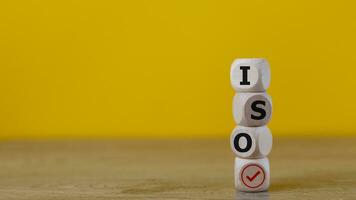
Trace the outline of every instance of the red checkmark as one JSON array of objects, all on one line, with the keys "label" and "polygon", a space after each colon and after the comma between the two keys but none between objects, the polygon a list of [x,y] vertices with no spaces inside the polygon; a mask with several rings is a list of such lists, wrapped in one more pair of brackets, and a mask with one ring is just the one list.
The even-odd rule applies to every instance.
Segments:
[{"label": "red checkmark", "polygon": [[259,171],[255,173],[252,177],[246,176],[249,181],[251,182],[262,172]]}]

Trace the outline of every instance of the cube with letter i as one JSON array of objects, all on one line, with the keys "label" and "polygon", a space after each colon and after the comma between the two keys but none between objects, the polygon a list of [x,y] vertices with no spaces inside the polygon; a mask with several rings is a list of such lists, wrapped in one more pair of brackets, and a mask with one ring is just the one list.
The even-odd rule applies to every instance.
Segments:
[{"label": "cube with letter i", "polygon": [[232,86],[236,92],[262,92],[266,91],[270,84],[270,79],[271,77],[270,72],[270,68],[269,64],[265,59],[255,58],[249,59],[237,59],[232,63],[230,77]]}]

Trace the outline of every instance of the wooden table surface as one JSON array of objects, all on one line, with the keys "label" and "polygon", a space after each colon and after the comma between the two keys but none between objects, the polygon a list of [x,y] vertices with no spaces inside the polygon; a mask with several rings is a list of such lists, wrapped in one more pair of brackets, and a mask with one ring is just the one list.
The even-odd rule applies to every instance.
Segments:
[{"label": "wooden table surface", "polygon": [[356,138],[329,138],[274,138],[274,145],[270,157],[272,182],[269,192],[261,193],[236,193],[233,186],[233,161],[234,157],[230,150],[228,138],[224,140],[213,139],[207,140],[70,140],[4,141],[0,142],[0,199],[15,200],[28,199],[34,200],[49,199],[84,200],[99,199],[200,199],[279,199],[283,200],[304,199],[356,199]]}]

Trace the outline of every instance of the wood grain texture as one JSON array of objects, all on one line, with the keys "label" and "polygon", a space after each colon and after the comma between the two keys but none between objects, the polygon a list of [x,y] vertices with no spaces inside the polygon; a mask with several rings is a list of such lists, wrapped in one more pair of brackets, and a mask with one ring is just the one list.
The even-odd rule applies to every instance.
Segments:
[{"label": "wood grain texture", "polygon": [[272,152],[269,157],[271,165],[271,187],[268,193],[235,193],[233,186],[233,163],[234,157],[227,140],[121,140],[25,141],[4,141],[0,143],[0,199],[12,200],[73,199],[89,199],[169,199],[279,199],[283,200],[304,199],[356,199],[356,138],[311,138],[307,139],[295,138],[275,138]]}]

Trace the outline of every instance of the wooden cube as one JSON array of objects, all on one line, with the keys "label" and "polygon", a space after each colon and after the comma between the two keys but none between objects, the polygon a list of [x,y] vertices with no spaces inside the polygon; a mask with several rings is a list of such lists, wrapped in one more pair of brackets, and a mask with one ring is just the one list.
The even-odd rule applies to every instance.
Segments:
[{"label": "wooden cube", "polygon": [[244,59],[235,59],[231,66],[230,78],[232,86],[236,92],[263,92],[269,87],[270,83],[270,68],[269,64],[266,59],[258,58],[248,58]]},{"label": "wooden cube", "polygon": [[243,126],[254,127],[263,126],[267,124],[270,120],[272,111],[272,102],[271,98],[268,94],[264,93],[238,93],[234,96],[233,103],[233,113],[235,122],[239,125]]},{"label": "wooden cube", "polygon": [[232,132],[230,140],[231,148],[235,155],[241,158],[262,158],[267,156],[270,152],[272,148],[272,134],[267,126],[257,127],[248,127],[238,126]]},{"label": "wooden cube", "polygon": [[257,192],[264,191],[268,190],[270,183],[270,173],[269,162],[268,158],[256,159],[249,159],[235,158],[235,186],[237,190],[247,192]]}]

